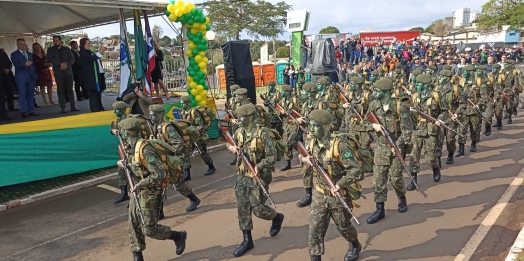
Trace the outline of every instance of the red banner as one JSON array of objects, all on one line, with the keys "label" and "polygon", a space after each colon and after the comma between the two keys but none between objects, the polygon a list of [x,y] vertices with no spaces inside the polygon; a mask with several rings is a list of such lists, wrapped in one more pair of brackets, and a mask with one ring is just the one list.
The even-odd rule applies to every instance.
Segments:
[{"label": "red banner", "polygon": [[420,31],[400,31],[396,32],[361,32],[360,37],[361,43],[365,46],[374,46],[380,41],[388,45],[395,40],[398,42],[407,41],[408,44],[411,44],[414,39],[420,37]]}]

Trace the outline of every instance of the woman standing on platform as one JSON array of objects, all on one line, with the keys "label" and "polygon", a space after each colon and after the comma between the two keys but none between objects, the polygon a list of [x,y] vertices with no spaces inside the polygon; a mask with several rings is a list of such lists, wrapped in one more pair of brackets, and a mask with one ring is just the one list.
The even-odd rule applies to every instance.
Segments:
[{"label": "woman standing on platform", "polygon": [[86,88],[89,92],[88,94],[89,98],[90,110],[92,112],[104,111],[105,109],[102,104],[101,97],[101,93],[106,89],[105,80],[105,75],[100,58],[105,50],[105,47],[103,47],[95,54],[90,50],[91,46],[90,40],[86,38],[82,38],[80,41],[80,60],[83,65],[83,76],[84,84]]},{"label": "woman standing on platform", "polygon": [[[42,46],[38,43],[34,43],[32,47],[33,49],[33,59],[35,67],[37,74],[37,79],[36,84],[40,89],[40,93],[42,97],[45,106],[53,105],[57,104],[53,100],[53,81],[49,67],[53,65],[47,61],[47,56]],[[46,96],[46,87],[47,89],[47,95],[49,99],[49,102],[47,101]]]},{"label": "woman standing on platform", "polygon": [[167,99],[169,100],[170,98],[170,94],[168,91],[166,86],[163,81],[162,70],[163,69],[162,62],[164,59],[164,55],[158,44],[154,41],[155,55],[155,66],[151,74],[152,80],[154,84],[154,88],[159,99],[161,96],[159,91],[160,91],[159,85],[161,86],[164,91]]}]

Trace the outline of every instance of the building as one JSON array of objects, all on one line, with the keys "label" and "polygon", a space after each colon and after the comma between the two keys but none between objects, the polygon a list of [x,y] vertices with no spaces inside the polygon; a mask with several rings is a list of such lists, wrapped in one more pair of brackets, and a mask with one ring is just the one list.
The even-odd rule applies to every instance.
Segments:
[{"label": "building", "polygon": [[464,7],[458,9],[453,12],[453,26],[455,27],[468,26],[470,23],[471,12],[470,8]]},{"label": "building", "polygon": [[473,22],[479,17],[480,13],[481,12],[475,11],[474,12],[470,12],[470,17],[469,22],[468,26],[469,25]]},{"label": "building", "polygon": [[490,43],[495,42],[500,42],[508,44],[512,44],[520,42],[524,39],[522,36],[524,36],[524,28],[519,31],[509,31],[509,26],[502,26],[502,30],[495,29],[487,30],[482,30],[479,35],[478,40],[480,42],[485,42]]}]

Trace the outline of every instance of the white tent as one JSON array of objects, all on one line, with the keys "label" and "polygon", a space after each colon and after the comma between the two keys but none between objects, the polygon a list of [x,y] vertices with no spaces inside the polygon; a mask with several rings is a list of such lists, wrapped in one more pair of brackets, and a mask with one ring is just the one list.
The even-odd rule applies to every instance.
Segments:
[{"label": "white tent", "polygon": [[0,47],[5,48],[8,53],[16,49],[16,38],[21,37],[25,38],[29,44],[43,35],[56,34],[64,32],[114,23],[119,21],[119,9],[123,8],[126,19],[133,20],[133,9],[148,10],[148,16],[152,16],[162,14],[166,10],[167,2],[150,2],[131,0],[18,0],[14,1],[0,0]]}]

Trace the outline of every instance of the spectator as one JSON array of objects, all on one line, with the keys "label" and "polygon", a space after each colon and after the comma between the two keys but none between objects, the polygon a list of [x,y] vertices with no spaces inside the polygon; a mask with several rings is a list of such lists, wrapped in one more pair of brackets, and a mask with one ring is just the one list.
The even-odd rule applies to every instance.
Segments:
[{"label": "spectator", "polygon": [[78,43],[75,41],[71,41],[70,44],[73,55],[75,59],[75,61],[72,67],[74,82],[75,92],[77,97],[77,101],[83,101],[83,99],[88,99],[88,91],[86,87],[84,86],[83,77],[83,70],[82,63],[80,60],[80,55]]},{"label": "spectator", "polygon": [[53,46],[48,49],[48,61],[53,65],[53,69],[55,80],[57,87],[58,100],[61,108],[61,113],[66,113],[66,94],[71,105],[71,111],[78,111],[80,110],[76,107],[73,90],[73,73],[71,67],[75,61],[74,57],[71,51],[68,47],[62,46],[61,36],[53,36]]},{"label": "spectator", "polygon": [[132,92],[128,94],[123,97],[123,101],[129,104],[131,109],[131,114],[141,114],[145,116],[148,120],[150,116],[149,111],[149,106],[153,104],[151,97],[150,97],[140,89],[140,83],[135,83],[130,87],[133,88],[133,92]]},{"label": "spectator", "polygon": [[[45,52],[42,47],[39,43],[34,43],[32,47],[33,51],[33,59],[35,67],[37,73],[37,77],[36,86],[40,87],[40,93],[42,97],[45,106],[53,105],[57,104],[53,100],[53,81],[49,67],[53,65],[47,61],[47,57]],[[46,96],[46,88],[47,90],[47,94],[49,101],[47,101]]]},{"label": "spectator", "polygon": [[294,65],[291,65],[289,71],[288,70],[289,80],[290,84],[294,91],[295,91],[297,79],[297,71],[295,69]]},{"label": "spectator", "polygon": [[33,62],[33,58],[31,53],[27,51],[28,49],[25,40],[21,38],[17,39],[17,44],[18,50],[14,51],[11,55],[11,60],[16,70],[15,79],[16,83],[18,87],[19,95],[19,101],[20,111],[23,118],[30,116],[35,116],[39,115],[34,112],[34,96],[35,84],[37,79],[37,75],[35,67]]},{"label": "spectator", "polygon": [[16,83],[14,83],[14,76],[11,70],[13,65],[8,55],[3,48],[0,48],[0,95],[2,100],[5,96],[5,100],[3,101],[0,100],[0,108],[4,107],[7,102],[7,111],[19,111],[14,106],[14,91]]},{"label": "spectator", "polygon": [[290,85],[290,81],[289,74],[290,66],[291,65],[287,64],[283,72],[284,84],[289,85]]},{"label": "spectator", "polygon": [[368,47],[366,52],[368,60],[368,61],[372,61],[373,59],[374,52],[372,47]]},{"label": "spectator", "polygon": [[488,73],[492,72],[492,67],[494,63],[495,58],[492,56],[490,56],[487,58],[486,71]]},{"label": "spectator", "polygon": [[104,111],[105,109],[103,106],[101,98],[101,93],[106,89],[105,80],[105,74],[100,59],[105,50],[105,47],[102,47],[96,54],[91,51],[91,44],[90,40],[86,38],[82,38],[80,41],[80,60],[82,64],[83,70],[83,79],[85,87],[88,91],[90,110],[92,112]]},{"label": "spectator", "polygon": [[[411,63],[411,66],[409,70],[409,73],[407,75],[415,70],[419,69],[421,71],[425,71],[425,69],[424,65],[421,64],[419,59],[417,56],[416,59],[415,57],[412,65]],[[407,60],[406,63],[407,65]]]},{"label": "spectator", "polygon": [[170,94],[166,86],[163,81],[162,71],[163,67],[162,62],[164,59],[164,55],[157,42],[155,40],[154,44],[155,52],[155,66],[151,74],[152,76],[152,81],[154,84],[154,88],[157,95],[157,99],[161,97],[160,92],[160,90],[159,85],[163,89],[166,95],[167,100],[171,99],[170,98]]}]

